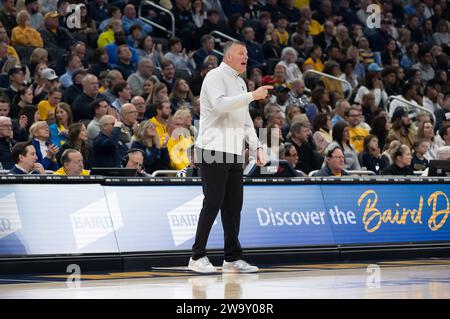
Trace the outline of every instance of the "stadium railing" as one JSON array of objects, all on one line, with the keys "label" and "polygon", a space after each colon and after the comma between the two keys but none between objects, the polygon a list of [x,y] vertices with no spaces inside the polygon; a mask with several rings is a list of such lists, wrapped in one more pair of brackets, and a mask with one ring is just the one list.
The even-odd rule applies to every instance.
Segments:
[{"label": "stadium railing", "polygon": [[[238,40],[228,35],[216,30],[215,30],[211,32],[211,35],[220,37],[218,39],[220,42],[220,46],[224,45],[223,44],[221,40],[224,38],[225,39],[228,41],[238,41]],[[221,51],[214,49],[213,52],[221,56],[225,55]],[[217,39],[215,36],[215,41],[216,43]]]},{"label": "stadium railing", "polygon": [[161,176],[173,175],[174,176],[180,177],[180,172],[182,171],[174,170],[156,170],[158,171],[154,171],[151,175],[152,177]]},{"label": "stadium railing", "polygon": [[387,98],[389,103],[390,104],[392,100],[396,100],[401,102],[405,104],[411,109],[417,109],[426,112],[430,114],[433,120],[433,123],[436,123],[436,118],[433,112],[429,110],[421,105],[417,105],[411,102],[410,102],[403,98],[396,96],[391,96]]},{"label": "stadium railing", "polygon": [[[347,172],[351,175],[367,175],[374,176],[376,175],[375,172],[368,170],[348,170]],[[307,175],[310,177],[315,177],[312,175],[319,171],[320,170],[313,170]]]},{"label": "stadium railing", "polygon": [[307,73],[311,73],[315,74],[332,79],[343,83],[348,86],[349,90],[347,91],[348,90],[344,91],[347,93],[345,97],[347,99],[352,96],[353,90],[353,89],[350,83],[347,81],[331,75],[325,73],[310,69],[303,72],[304,79]]},{"label": "stadium railing", "polygon": [[[138,17],[143,21],[150,24],[155,27],[169,34],[170,34],[171,37],[175,36],[175,18],[172,12],[164,7],[160,6],[155,3],[151,1],[142,1],[138,9]],[[151,6],[160,10],[168,14],[171,20],[171,30],[169,30],[163,26],[142,16],[142,7],[146,5]]]}]

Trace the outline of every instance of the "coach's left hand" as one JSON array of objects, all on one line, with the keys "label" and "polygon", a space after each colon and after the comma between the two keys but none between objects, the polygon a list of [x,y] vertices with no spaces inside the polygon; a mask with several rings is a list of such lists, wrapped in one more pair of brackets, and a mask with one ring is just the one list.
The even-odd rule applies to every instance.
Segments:
[{"label": "coach's left hand", "polygon": [[266,159],[266,155],[263,149],[258,147],[256,157],[256,162],[257,166],[262,166],[266,165],[267,161]]}]

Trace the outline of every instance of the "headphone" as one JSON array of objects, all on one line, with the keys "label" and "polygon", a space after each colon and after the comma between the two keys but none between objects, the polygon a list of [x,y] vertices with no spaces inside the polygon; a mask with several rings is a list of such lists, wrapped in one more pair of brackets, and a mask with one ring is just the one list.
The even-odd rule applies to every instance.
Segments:
[{"label": "headphone", "polygon": [[140,152],[143,156],[145,159],[145,152],[140,149],[135,148],[128,150],[124,156],[123,157],[121,161],[121,165],[122,167],[126,167],[128,163],[129,159],[131,153]]}]

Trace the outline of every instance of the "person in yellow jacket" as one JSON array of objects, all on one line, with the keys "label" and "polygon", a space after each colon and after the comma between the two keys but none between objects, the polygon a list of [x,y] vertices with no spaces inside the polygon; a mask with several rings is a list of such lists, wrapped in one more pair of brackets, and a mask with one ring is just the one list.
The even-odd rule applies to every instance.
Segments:
[{"label": "person in yellow jacket", "polygon": [[[328,92],[336,92],[341,98],[345,98],[343,91],[341,82],[337,80],[324,76],[320,78]],[[339,65],[335,62],[331,61],[329,61],[325,63],[323,71],[325,73],[335,77],[339,77],[341,74]]]},{"label": "person in yellow jacket", "polygon": [[192,137],[187,129],[183,127],[184,119],[176,114],[171,118],[169,120],[169,124],[168,124],[170,136],[167,145],[170,160],[169,167],[175,170],[180,170],[185,168],[190,165],[189,151],[194,142]]},{"label": "person in yellow jacket", "polygon": [[314,70],[321,72],[323,72],[324,68],[324,64],[322,58],[322,50],[320,46],[316,45],[314,45],[310,50],[310,56],[304,63],[304,68],[306,64],[307,65],[311,65]]},{"label": "person in yellow jacket", "polygon": [[278,36],[279,42],[283,47],[287,46],[289,41],[289,32],[286,30],[289,23],[287,17],[283,15],[278,15],[280,16],[275,17],[275,23],[276,27],[274,31],[274,33]]},{"label": "person in yellow jacket", "polygon": [[43,41],[41,36],[39,32],[35,29],[31,27],[31,19],[29,13],[25,10],[23,10],[18,13],[17,17],[17,21],[18,25],[12,31],[12,35],[11,42],[13,46],[22,46],[39,47],[43,47]]},{"label": "person in yellow jacket", "polygon": [[312,13],[310,8],[309,5],[301,8],[300,10],[303,18],[308,19],[310,22],[308,30],[311,36],[315,36],[319,34],[324,31],[323,25],[321,25],[318,21],[313,19],[312,17]]},{"label": "person in yellow jacket", "polygon": [[156,116],[155,116],[148,121],[152,122],[155,126],[156,132],[160,138],[160,146],[162,146],[165,142],[167,136],[169,135],[167,122],[171,114],[171,110],[170,103],[167,101],[161,101],[157,103],[156,104]]},{"label": "person in yellow jacket", "polygon": [[115,19],[117,20],[111,20],[109,25],[107,29],[99,35],[97,42],[98,48],[102,48],[111,43],[115,42],[115,33],[122,31],[122,24],[121,20]]},{"label": "person in yellow jacket", "polygon": [[20,60],[20,59],[16,51],[13,47],[9,45],[10,41],[10,40],[7,34],[6,30],[3,25],[0,24],[0,59],[2,59],[7,56],[12,56]]},{"label": "person in yellow jacket", "polygon": [[61,161],[62,167],[53,173],[55,175],[68,176],[89,176],[90,172],[84,169],[83,158],[82,154],[78,151],[74,149],[68,149],[63,152],[61,157]]},{"label": "person in yellow jacket", "polygon": [[43,121],[50,120],[54,120],[55,118],[55,114],[56,106],[60,103],[62,98],[62,94],[60,90],[57,88],[52,88],[48,94],[48,98],[39,102],[37,106],[39,115],[39,120]]}]

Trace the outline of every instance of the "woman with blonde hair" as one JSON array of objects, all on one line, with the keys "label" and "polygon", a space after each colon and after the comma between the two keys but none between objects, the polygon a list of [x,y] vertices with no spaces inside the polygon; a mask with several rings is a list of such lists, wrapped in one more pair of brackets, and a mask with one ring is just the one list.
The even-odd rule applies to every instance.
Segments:
[{"label": "woman with blonde hair", "polygon": [[301,112],[300,108],[296,105],[291,104],[286,107],[285,116],[286,124],[290,126],[291,125],[292,125],[294,117],[297,115],[301,114]]},{"label": "woman with blonde hair", "polygon": [[433,160],[435,160],[437,155],[437,151],[440,146],[436,143],[434,131],[434,127],[433,123],[429,120],[425,120],[419,124],[416,137],[418,139],[422,139],[428,142],[428,148],[424,156],[428,161]]},{"label": "woman with blonde hair", "polygon": [[31,26],[31,18],[29,13],[25,10],[21,10],[17,15],[16,21],[18,25],[12,29],[12,33],[11,42],[13,46],[43,47],[43,41],[41,36],[39,32]]},{"label": "woman with blonde hair", "polygon": [[170,161],[167,146],[168,139],[167,137],[161,148],[159,143],[160,139],[158,135],[157,136],[155,125],[150,121],[144,121],[140,123],[137,131],[133,138],[133,141],[131,145],[131,149],[139,149],[143,151],[145,155],[144,158],[144,168],[147,173],[151,173],[157,170],[167,169],[168,165]]},{"label": "woman with blonde hair", "polygon": [[42,48],[38,48],[34,49],[30,57],[30,64],[33,69],[33,67],[34,65],[34,69],[39,63],[43,63],[47,64],[48,62],[48,52],[46,49]]},{"label": "woman with blonde hair", "polygon": [[191,136],[192,140],[193,141],[194,141],[196,136],[197,136],[197,132],[196,128],[192,124],[192,116],[191,109],[184,106],[174,113],[180,118],[182,119],[182,127],[183,127],[188,130]]},{"label": "woman with blonde hair", "polygon": [[30,130],[30,136],[32,143],[36,150],[37,162],[43,165],[44,169],[56,171],[58,167],[55,156],[59,150],[58,147],[49,143],[50,133],[49,128],[47,122],[43,121],[37,121],[31,125]]},{"label": "woman with blonde hair", "polygon": [[414,171],[411,167],[412,156],[410,147],[404,144],[400,144],[393,150],[392,157],[392,164],[391,164],[381,171],[381,175],[402,175],[400,176],[409,175],[414,175]]},{"label": "woman with blonde hair", "polygon": [[338,26],[337,25],[335,30],[336,34],[336,40],[340,48],[346,49],[347,48],[352,44],[352,41],[350,37],[349,36],[348,28],[344,25],[340,24]]},{"label": "woman with blonde hair", "polygon": [[382,156],[389,165],[393,163],[394,154],[396,149],[401,145],[400,141],[396,140],[392,140],[390,143],[386,143],[385,146],[385,150],[382,154]]}]

